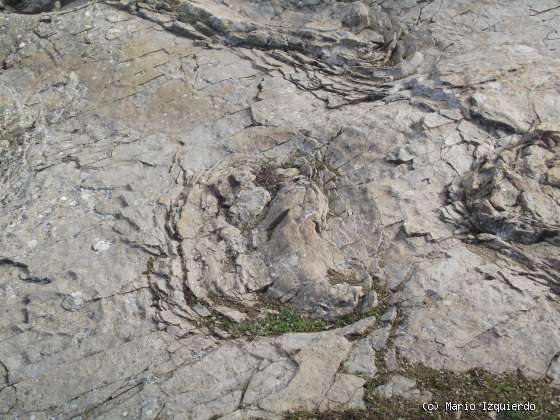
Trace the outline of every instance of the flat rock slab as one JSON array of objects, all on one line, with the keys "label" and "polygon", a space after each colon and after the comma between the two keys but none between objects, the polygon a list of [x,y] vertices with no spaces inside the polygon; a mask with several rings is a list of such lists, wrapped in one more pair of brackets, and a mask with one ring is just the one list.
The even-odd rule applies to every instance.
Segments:
[{"label": "flat rock slab", "polygon": [[[61,10],[40,14],[18,14],[54,9],[54,2],[3,2],[0,18],[0,417],[177,418],[282,418],[287,412],[363,410],[366,381],[376,377],[382,360],[392,375],[376,392],[383,397],[428,398],[412,378],[398,376],[401,358],[437,369],[515,372],[559,384],[559,156],[558,94],[559,40],[555,36],[556,4],[545,1],[538,7],[524,0],[490,4],[485,1],[410,2],[264,1],[249,7],[247,2],[192,1],[107,4],[61,3]],[[365,319],[333,331],[242,340],[221,326],[241,325],[265,314],[267,299],[326,321],[360,313]],[[379,305],[390,310],[378,318]]]}]

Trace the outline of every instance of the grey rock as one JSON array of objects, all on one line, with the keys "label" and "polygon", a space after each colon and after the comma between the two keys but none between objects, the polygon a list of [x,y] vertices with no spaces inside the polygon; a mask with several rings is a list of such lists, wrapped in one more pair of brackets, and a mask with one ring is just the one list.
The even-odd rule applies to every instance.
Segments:
[{"label": "grey rock", "polygon": [[400,147],[392,153],[387,159],[389,162],[393,162],[399,164],[405,163],[413,161],[415,155],[410,152],[410,148],[402,147]]},{"label": "grey rock", "polygon": [[384,355],[384,359],[386,367],[389,372],[394,372],[399,370],[400,368],[395,350],[391,348],[386,351]]},{"label": "grey rock", "polygon": [[223,306],[215,306],[212,308],[222,315],[232,321],[236,323],[240,323],[247,319],[247,315],[241,312],[234,309]]},{"label": "grey rock", "polygon": [[320,410],[324,411],[339,410],[363,410],[367,408],[364,402],[364,392],[363,385],[367,382],[364,380],[355,376],[338,373],[336,375],[333,383],[326,395],[326,399],[321,403]]},{"label": "grey rock", "polygon": [[[17,11],[21,13],[37,13],[52,10],[55,6],[55,2],[50,0],[19,0],[15,1],[10,1],[5,3]],[[2,9],[4,9],[4,2],[2,5]]]},{"label": "grey rock", "polygon": [[[313,347],[304,348],[293,357],[299,368],[289,383],[286,387],[265,397],[259,401],[259,407],[268,411],[278,412],[301,411],[314,411],[322,408],[321,404],[331,387],[332,381],[339,365],[346,356],[351,346],[349,342],[343,338],[335,335],[325,335],[313,342]],[[285,348],[289,351],[293,344]],[[355,399],[346,402],[356,403]],[[353,388],[359,388],[359,384]]]},{"label": "grey rock", "polygon": [[259,215],[270,200],[270,194],[266,189],[257,187],[257,188],[248,191],[246,190],[239,192],[236,197],[234,204],[229,209],[229,213],[235,223],[247,226],[251,226],[256,222]]},{"label": "grey rock", "polygon": [[366,313],[377,307],[379,305],[379,301],[377,292],[374,290],[370,290],[365,296],[362,302],[361,312]]},{"label": "grey rock", "polygon": [[69,311],[73,311],[81,309],[84,305],[85,303],[83,299],[82,294],[79,292],[73,292],[66,296],[63,300],[61,304],[61,306],[65,309]]},{"label": "grey rock", "polygon": [[370,26],[370,10],[365,4],[360,1],[355,2],[351,3],[347,6],[347,11],[345,15],[342,20],[343,24],[360,30],[366,28]]},{"label": "grey rock", "polygon": [[248,386],[243,399],[244,404],[251,405],[256,404],[264,398],[286,387],[297,371],[298,366],[293,360],[287,359],[283,359],[278,361],[266,361],[260,366],[258,371],[252,378]]},{"label": "grey rock", "polygon": [[376,351],[381,351],[386,348],[391,332],[392,328],[393,327],[389,324],[373,331],[369,335],[369,339],[372,346]]},{"label": "grey rock", "polygon": [[[530,333],[538,328],[550,328],[558,310],[545,300],[549,289],[546,284],[537,284],[509,270],[503,268],[470,251],[465,245],[460,244],[452,250],[446,250],[447,256],[438,261],[416,266],[413,280],[407,283],[399,295],[400,299],[407,301],[407,306],[401,306],[403,313],[403,322],[395,333],[395,345],[401,356],[437,368],[442,368],[444,359],[447,368],[462,369],[477,366],[498,372],[505,372],[514,364],[523,369],[529,366],[544,377],[549,362],[557,350],[557,337],[554,333],[545,337]],[[514,247],[505,244],[503,249],[498,248],[499,261],[503,258],[515,266],[531,259],[539,266],[537,253],[525,255]],[[489,349],[500,349],[501,358],[489,359],[484,356]],[[442,352],[446,357],[430,356],[425,352],[428,348]],[[536,268],[546,280],[549,275],[544,267]],[[537,356],[524,356],[529,349],[538,349]],[[534,336],[530,346],[526,340],[528,335]],[[445,281],[435,273],[445,273]],[[424,309],[412,309],[417,305]],[[476,297],[468,297],[472,292]],[[494,242],[487,242],[491,247]]]},{"label": "grey rock", "polygon": [[386,384],[378,386],[375,390],[375,394],[380,398],[389,399],[393,397],[399,397],[408,400],[423,402],[429,401],[432,397],[430,392],[426,391],[423,392],[416,387],[415,381],[400,375],[395,375],[390,377],[389,381]]},{"label": "grey rock", "polygon": [[528,244],[540,241],[544,238],[558,235],[559,218],[554,197],[558,194],[553,185],[546,186],[549,170],[548,164],[558,152],[559,144],[552,136],[548,142],[540,139],[524,141],[499,151],[492,159],[485,157],[485,163],[480,162],[475,170],[466,174],[462,182],[465,206],[469,213],[469,221],[478,229],[484,232],[495,234],[503,239]]},{"label": "grey rock", "polygon": [[[255,292],[266,289],[269,296],[324,318],[332,318],[347,314],[356,309],[367,290],[371,288],[371,278],[362,261],[347,256],[328,239],[330,232],[322,232],[328,211],[328,200],[321,188],[311,180],[298,175],[281,182],[273,199],[265,189],[254,186],[259,181],[256,176],[262,163],[244,158],[227,160],[207,173],[198,176],[199,182],[192,187],[176,221],[176,228],[182,239],[184,262],[190,272],[187,283],[197,297],[209,300],[209,292],[250,305],[257,299]],[[252,217],[244,216],[240,209],[248,209],[249,201],[236,190],[258,192],[258,196],[269,201],[260,201]],[[266,205],[266,210],[256,225],[250,231],[235,222],[254,222]]]},{"label": "grey rock", "polygon": [[376,317],[366,317],[347,326],[332,330],[332,332],[338,335],[347,337],[352,336],[357,336],[362,335],[366,333],[374,328],[376,324]]},{"label": "grey rock", "polygon": [[[459,372],[478,367],[497,373],[516,372],[557,384],[560,310],[558,306],[559,100],[559,51],[553,10],[531,17],[525,1],[384,2],[191,0],[138,2],[125,0],[116,4],[4,0],[0,16],[0,335],[0,417],[72,418],[87,415],[93,418],[284,418],[287,412],[363,410],[364,379],[375,375],[372,356],[383,351],[388,370],[399,373],[398,359]],[[332,319],[370,309],[376,305],[374,288],[387,288],[387,304],[399,311],[398,323],[392,312],[380,322],[372,317],[333,331],[239,340],[210,314],[218,309],[238,322],[262,312],[263,297],[318,317]],[[394,377],[378,391],[385,396],[428,397],[410,379]],[[60,11],[38,15],[32,13],[59,7]]]},{"label": "grey rock", "polygon": [[381,317],[380,320],[386,322],[393,322],[396,318],[398,314],[397,308],[394,306],[393,306],[387,310]]},{"label": "grey rock", "polygon": [[274,420],[279,420],[283,419],[283,416],[279,414],[276,414],[262,410],[256,409],[240,409],[242,410],[237,410],[229,414],[219,417],[220,420],[235,420],[256,419],[260,419],[264,418]]},{"label": "grey rock", "polygon": [[193,309],[196,313],[202,317],[207,317],[211,315],[211,311],[205,306],[200,304],[196,304],[193,308]]},{"label": "grey rock", "polygon": [[560,388],[560,364],[558,355],[554,355],[556,356],[552,359],[549,367],[546,374],[547,378],[551,380],[552,384],[557,387]]},{"label": "grey rock", "polygon": [[344,370],[348,373],[355,375],[362,376],[367,379],[372,379],[378,371],[375,364],[375,351],[369,338],[364,338],[354,343],[353,347],[343,365]]}]

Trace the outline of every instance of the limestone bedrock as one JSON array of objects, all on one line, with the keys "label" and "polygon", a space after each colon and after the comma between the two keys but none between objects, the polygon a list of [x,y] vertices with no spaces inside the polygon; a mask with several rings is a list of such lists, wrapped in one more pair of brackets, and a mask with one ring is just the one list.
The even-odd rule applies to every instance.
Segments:
[{"label": "limestone bedrock", "polygon": [[[285,412],[363,410],[364,383],[379,374],[378,360],[388,360],[393,375],[374,392],[387,398],[407,393],[420,400],[430,395],[397,371],[400,358],[438,369],[462,371],[477,367],[498,373],[520,371],[529,378],[545,378],[560,387],[560,238],[560,41],[555,27],[560,11],[553,0],[493,2],[478,0],[406,1],[264,0],[260,1],[168,0],[105,2],[52,2],[40,0],[4,0],[0,10],[0,417],[69,418],[282,418]],[[367,317],[343,329],[243,339],[211,325],[214,319],[226,319],[235,326],[271,313],[270,303],[329,321],[360,313]],[[378,320],[370,316],[378,305],[388,309]]]}]

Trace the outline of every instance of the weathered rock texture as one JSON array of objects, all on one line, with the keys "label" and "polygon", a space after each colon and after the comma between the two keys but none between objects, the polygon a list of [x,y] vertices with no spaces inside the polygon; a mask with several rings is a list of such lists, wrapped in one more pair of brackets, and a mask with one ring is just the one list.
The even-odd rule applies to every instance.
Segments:
[{"label": "weathered rock texture", "polygon": [[[432,367],[463,371],[477,366],[495,372],[515,371],[559,385],[560,324],[560,123],[560,41],[555,26],[560,13],[555,0],[492,2],[477,0],[407,1],[170,1],[58,4],[31,0],[0,3],[0,416],[52,418],[281,418],[285,412],[363,409],[363,383],[377,374],[376,352],[384,352],[389,367],[398,365],[395,355]],[[388,290],[384,302],[393,308],[377,323],[371,318],[342,330],[247,340],[230,338],[204,320],[214,313],[238,322],[260,316],[265,301],[276,301],[315,317],[330,319],[374,308],[380,288]],[[375,392],[421,399],[429,398],[411,379],[396,375]]]},{"label": "weathered rock texture", "polygon": [[[271,298],[290,303],[298,309],[326,318],[334,318],[354,312],[372,286],[372,279],[365,265],[350,253],[344,253],[343,243],[337,249],[335,235],[361,228],[361,233],[367,233],[367,223],[360,223],[354,219],[332,218],[328,220],[329,200],[316,181],[301,174],[298,168],[276,169],[269,166],[258,166],[258,162],[244,162],[229,158],[209,173],[197,175],[186,189],[184,201],[179,202],[176,224],[177,234],[181,241],[181,251],[187,286],[199,300],[212,301],[212,295],[251,306],[258,300],[256,293],[264,290]],[[313,168],[304,159],[300,164],[304,171],[313,172]],[[258,183],[269,183],[272,194]]]}]

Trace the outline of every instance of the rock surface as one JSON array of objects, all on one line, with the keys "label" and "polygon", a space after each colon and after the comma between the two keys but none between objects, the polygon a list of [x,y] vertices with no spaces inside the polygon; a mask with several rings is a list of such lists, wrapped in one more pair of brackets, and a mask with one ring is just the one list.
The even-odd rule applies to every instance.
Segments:
[{"label": "rock surface", "polygon": [[376,388],[375,393],[380,397],[387,399],[398,397],[406,399],[421,401],[430,401],[431,397],[430,393],[420,391],[416,386],[415,381],[400,375],[393,375],[387,383]]},{"label": "rock surface", "polygon": [[[397,372],[400,357],[436,369],[516,372],[559,385],[560,324],[560,120],[560,39],[554,26],[560,12],[554,0],[494,2],[457,0],[392,2],[316,0],[233,1],[188,0],[106,3],[23,1],[0,3],[0,401],[0,417],[69,418],[282,418],[285,412],[363,410],[364,383],[377,375],[379,359]],[[275,337],[237,338],[208,321],[218,317],[241,324],[260,316],[270,301],[327,321],[354,314],[368,315],[378,304],[391,309],[377,322],[371,317],[344,328],[317,333],[287,333]],[[429,398],[413,381],[396,374],[376,391],[383,397]]]}]

